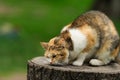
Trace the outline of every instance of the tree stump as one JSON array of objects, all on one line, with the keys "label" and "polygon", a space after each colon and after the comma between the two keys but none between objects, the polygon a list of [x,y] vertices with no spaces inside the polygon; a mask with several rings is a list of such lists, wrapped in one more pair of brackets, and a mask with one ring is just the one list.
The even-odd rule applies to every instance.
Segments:
[{"label": "tree stump", "polygon": [[33,59],[28,61],[27,70],[27,80],[120,80],[120,65],[116,63],[112,63],[109,65],[105,66],[95,67],[87,65],[84,65],[80,67],[78,66],[67,65],[65,66],[55,66],[49,65],[49,64],[45,57],[35,57],[37,58],[33,58]]}]

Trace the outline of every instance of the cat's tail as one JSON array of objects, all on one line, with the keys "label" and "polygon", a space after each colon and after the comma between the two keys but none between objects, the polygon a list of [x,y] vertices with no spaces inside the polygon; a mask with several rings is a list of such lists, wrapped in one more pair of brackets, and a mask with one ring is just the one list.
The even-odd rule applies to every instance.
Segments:
[{"label": "cat's tail", "polygon": [[119,45],[119,51],[117,56],[115,60],[119,65],[120,63],[120,42]]},{"label": "cat's tail", "polygon": [[116,56],[116,60],[115,60],[119,65],[120,63],[120,53],[119,51],[117,58]]}]

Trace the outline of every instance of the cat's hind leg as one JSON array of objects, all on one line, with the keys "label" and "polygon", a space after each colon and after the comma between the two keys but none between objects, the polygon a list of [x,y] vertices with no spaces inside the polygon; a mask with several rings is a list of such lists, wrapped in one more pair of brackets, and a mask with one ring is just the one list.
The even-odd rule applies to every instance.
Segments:
[{"label": "cat's hind leg", "polygon": [[96,59],[91,59],[89,63],[94,66],[100,66],[109,64],[113,59],[114,61],[114,56],[113,58],[110,54],[112,53],[109,51],[108,51],[104,53],[99,53],[99,55],[97,55]]},{"label": "cat's hind leg", "polygon": [[115,59],[118,55],[120,47],[119,48],[120,43],[119,42],[119,38],[115,37],[114,39],[114,37],[110,39],[102,40],[105,42],[102,42],[102,45],[98,51],[95,56],[97,58],[95,59],[91,59],[89,63],[92,65],[96,66],[105,65],[109,64],[110,62],[115,60]]},{"label": "cat's hind leg", "polygon": [[108,34],[104,34],[103,37],[103,38],[100,44],[101,44],[101,45],[98,51],[96,52],[95,59],[91,59],[89,63],[94,66],[99,66],[108,64],[112,61],[110,60],[113,60],[113,56],[112,58],[111,53],[114,48],[111,47],[115,45],[116,44],[112,44],[112,43],[116,42],[112,40],[110,36],[110,39],[109,36],[104,36]]}]

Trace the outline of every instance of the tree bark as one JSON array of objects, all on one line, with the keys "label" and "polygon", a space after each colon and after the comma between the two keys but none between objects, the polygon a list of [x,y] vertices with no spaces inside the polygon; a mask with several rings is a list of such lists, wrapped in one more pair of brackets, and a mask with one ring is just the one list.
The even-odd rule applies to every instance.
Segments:
[{"label": "tree bark", "polygon": [[87,64],[80,67],[76,66],[69,65],[63,66],[55,66],[49,65],[48,60],[47,62],[46,58],[42,57],[37,57],[33,59],[28,61],[27,70],[27,80],[120,80],[120,65],[116,63],[112,63],[109,65],[105,66],[95,67],[87,65]]}]

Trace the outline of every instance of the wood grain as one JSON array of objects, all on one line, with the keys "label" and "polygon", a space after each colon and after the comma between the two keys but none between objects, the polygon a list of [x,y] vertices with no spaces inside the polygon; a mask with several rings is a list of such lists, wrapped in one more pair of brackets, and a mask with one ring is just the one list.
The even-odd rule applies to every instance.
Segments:
[{"label": "wood grain", "polygon": [[116,63],[112,63],[109,65],[105,66],[95,67],[87,65],[87,64],[80,67],[76,66],[69,65],[61,66],[55,66],[49,65],[49,63],[46,59],[45,57],[35,57],[37,58],[33,58],[33,59],[28,61],[27,70],[27,80],[120,80],[120,65]]}]

